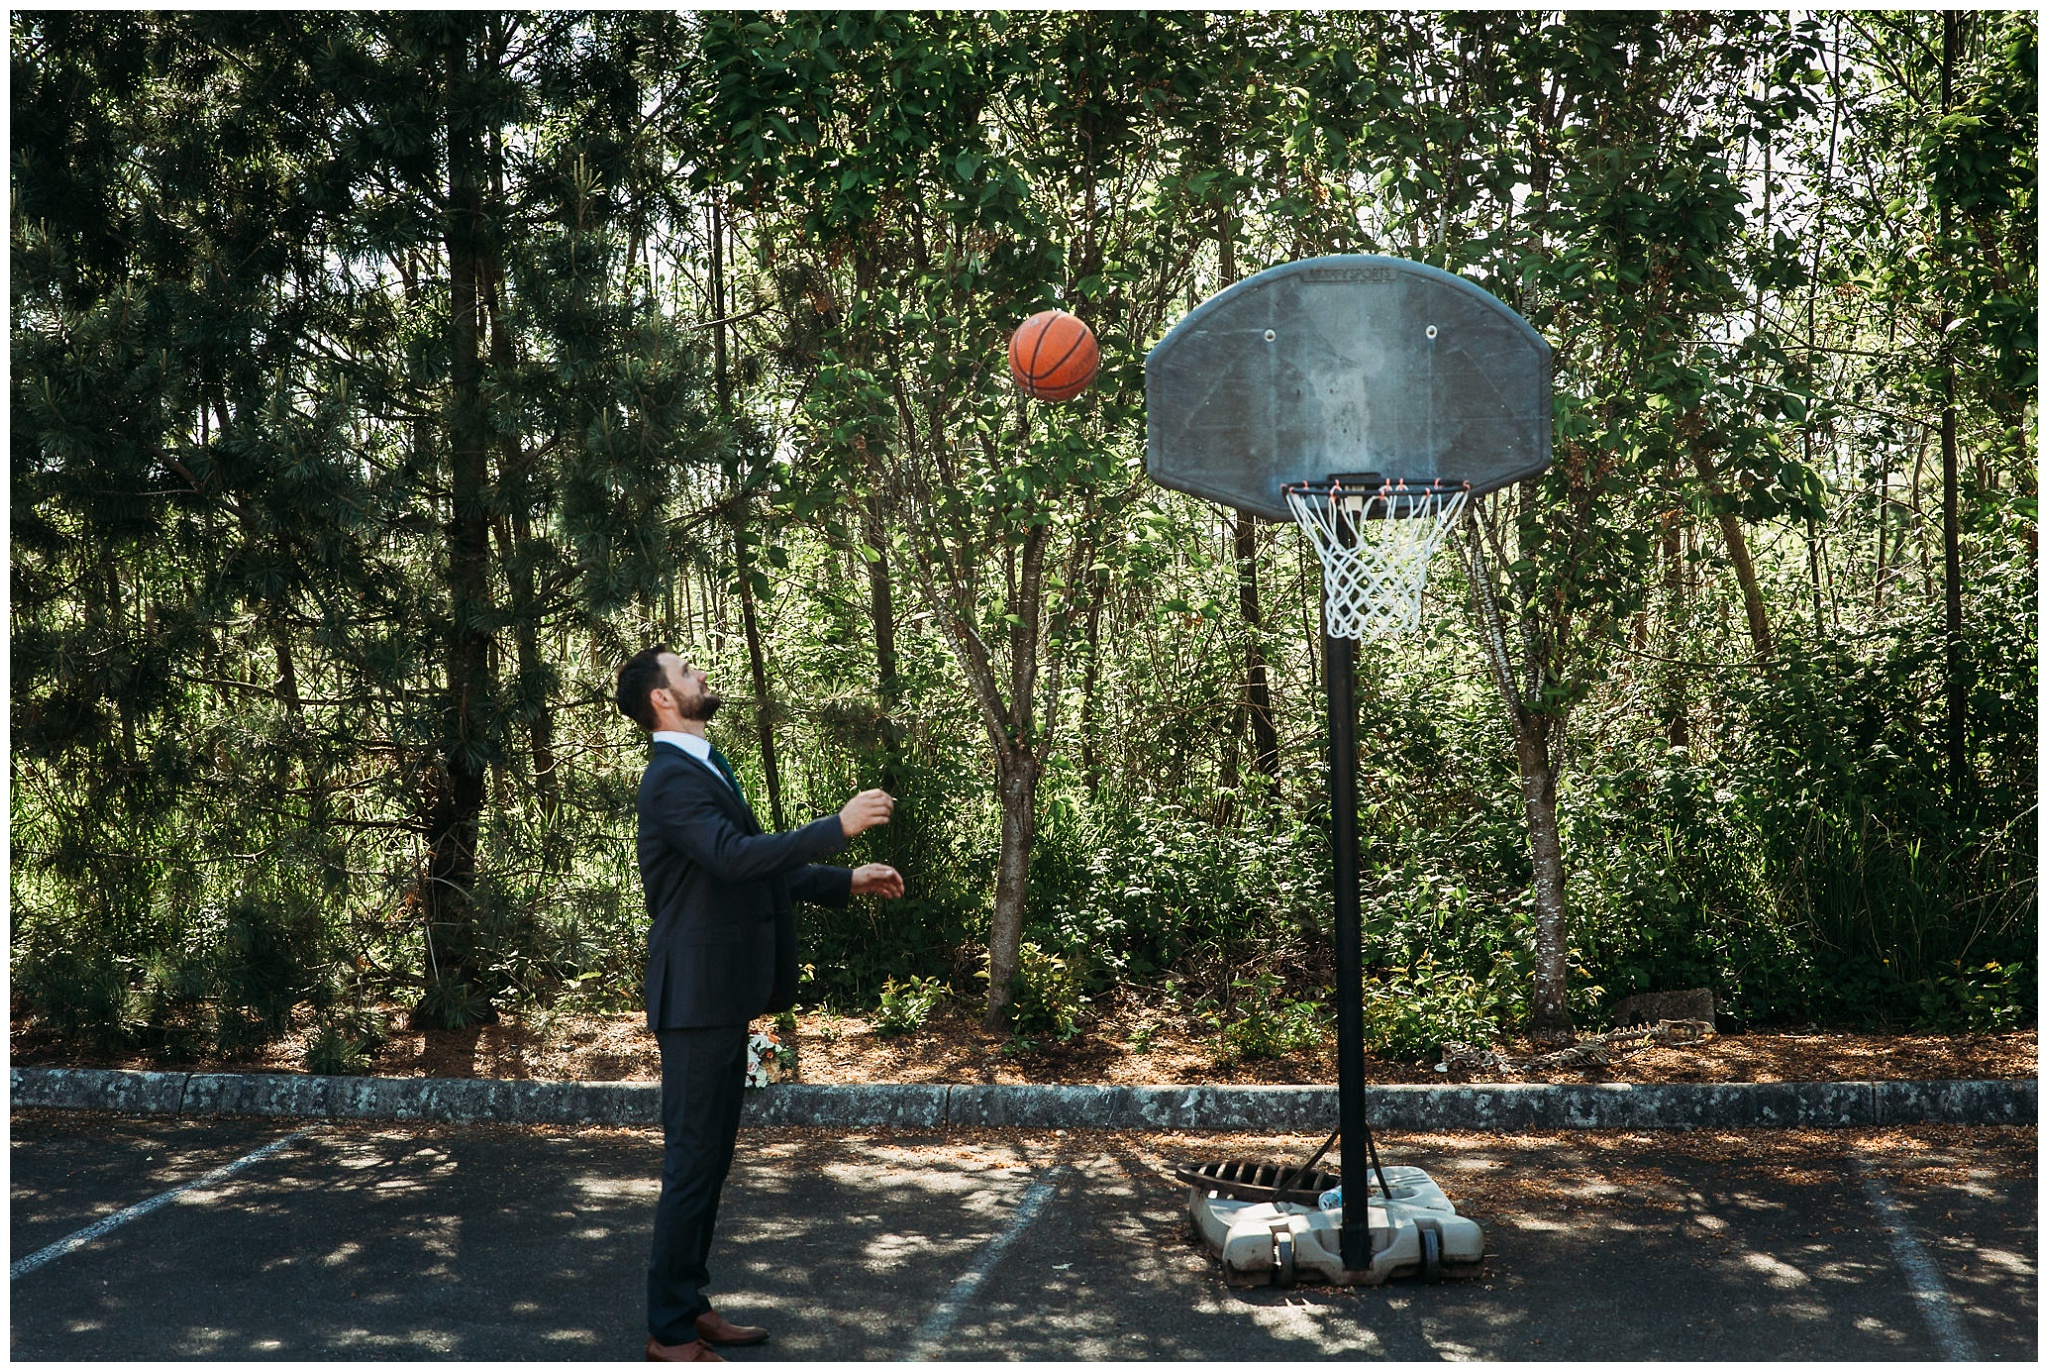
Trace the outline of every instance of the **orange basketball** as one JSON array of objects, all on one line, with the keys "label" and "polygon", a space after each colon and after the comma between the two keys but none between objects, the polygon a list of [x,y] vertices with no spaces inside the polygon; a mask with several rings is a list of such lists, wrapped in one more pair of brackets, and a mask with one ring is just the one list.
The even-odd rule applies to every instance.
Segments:
[{"label": "orange basketball", "polygon": [[1080,394],[1094,380],[1100,360],[1098,344],[1087,325],[1071,313],[1055,309],[1034,314],[1016,329],[1009,342],[1009,364],[1014,383],[1030,397],[1047,401],[1066,401]]}]

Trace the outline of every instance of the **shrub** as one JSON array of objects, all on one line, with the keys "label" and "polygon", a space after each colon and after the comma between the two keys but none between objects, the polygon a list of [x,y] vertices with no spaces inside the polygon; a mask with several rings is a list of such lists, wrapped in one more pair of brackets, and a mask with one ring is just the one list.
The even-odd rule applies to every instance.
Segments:
[{"label": "shrub", "polygon": [[[1995,973],[1969,980],[1963,969],[2027,962],[2036,943],[2035,643],[2032,628],[2033,572],[2016,564],[1979,579],[1982,631],[1969,636],[1973,784],[1952,790],[1941,730],[1927,728],[1925,702],[1942,695],[1945,657],[1939,623],[1924,616],[1789,651],[1779,671],[1746,681],[1731,694],[1741,713],[1746,746],[1728,752],[1726,789],[1757,835],[1754,845],[1812,969],[1777,1013],[1880,1026],[1905,1019],[1928,1027],[1991,1021],[1993,1008],[1965,1011],[1964,1004],[2020,987]],[[2003,1021],[2023,1022],[2034,1013],[2031,998],[2006,1002]]]},{"label": "shrub", "polygon": [[1058,790],[1062,777],[1048,777],[1042,820],[1032,856],[1024,929],[1043,945],[1085,951],[1091,991],[1127,979],[1144,980],[1159,970],[1257,956],[1287,961],[1321,937],[1315,932],[1327,906],[1327,841],[1317,825],[1281,802],[1241,803],[1236,823],[1219,826],[1183,799],[1102,790],[1094,799],[1076,790]]},{"label": "shrub", "polygon": [[2036,1000],[2035,968],[2027,963],[1990,961],[1968,968],[1958,959],[1951,970],[1944,970],[1920,983],[1921,993],[1919,1023],[1938,1032],[1999,1032],[2018,1028],[2033,1017]]},{"label": "shrub", "polygon": [[1019,966],[1011,982],[1012,1000],[1010,1004],[1012,1031],[1021,1038],[1046,1034],[1064,1042],[1079,1033],[1079,1021],[1090,1000],[1084,992],[1084,960],[1073,955],[1057,956],[1028,941],[1021,945]]},{"label": "shrub", "polygon": [[931,1013],[944,998],[946,989],[943,980],[937,977],[920,977],[912,975],[900,984],[893,977],[886,979],[879,1000],[873,1030],[879,1036],[888,1036],[918,1030],[924,1026]]},{"label": "shrub", "polygon": [[1516,974],[1513,959],[1500,957],[1485,980],[1465,972],[1442,968],[1425,952],[1409,967],[1395,967],[1367,985],[1364,996],[1363,1037],[1366,1049],[1393,1057],[1426,1056],[1448,1041],[1487,1042],[1497,1038],[1514,1000]]},{"label": "shrub", "polygon": [[892,823],[862,834],[845,860],[851,865],[869,861],[887,862],[905,874],[910,889],[904,897],[886,903],[886,917],[878,919],[869,902],[856,900],[838,908],[801,903],[796,913],[808,968],[798,988],[803,1002],[845,1011],[871,1005],[890,977],[949,975],[952,949],[985,943],[986,901],[995,863],[993,809],[987,792],[977,786],[976,737],[952,735],[899,705],[892,714],[878,698],[843,696],[826,698],[802,716],[815,731],[813,750],[803,758],[801,785],[793,764],[788,775],[790,811],[836,809],[848,795],[880,782],[898,798]]},{"label": "shrub", "polygon": [[1254,977],[1236,980],[1233,987],[1248,993],[1237,1004],[1238,1018],[1223,1027],[1224,1059],[1275,1059],[1295,1050],[1315,1047],[1322,1043],[1325,1037],[1324,1008],[1316,1002],[1281,997],[1283,981],[1271,971],[1262,971]]},{"label": "shrub", "polygon": [[229,904],[214,954],[212,970],[223,1000],[224,1021],[235,1010],[258,1022],[257,1043],[264,1039],[260,1029],[278,1030],[288,1025],[293,1007],[317,994],[328,955],[328,936],[316,904],[311,899],[292,895],[280,900],[246,896]]},{"label": "shrub", "polygon": [[493,1014],[487,993],[475,983],[449,975],[438,975],[429,979],[414,1014],[414,1021],[420,1027],[450,1030],[462,1029],[489,1022]]},{"label": "shrub", "polygon": [[99,951],[82,952],[66,947],[33,947],[17,966],[17,987],[36,1018],[58,1035],[82,1037],[102,1047],[123,1047],[128,1041],[125,977],[120,967]]},{"label": "shrub", "polygon": [[359,1075],[368,1070],[369,1060],[363,1044],[333,1024],[322,1024],[308,1043],[304,1058],[305,1069],[310,1073],[333,1075]]}]

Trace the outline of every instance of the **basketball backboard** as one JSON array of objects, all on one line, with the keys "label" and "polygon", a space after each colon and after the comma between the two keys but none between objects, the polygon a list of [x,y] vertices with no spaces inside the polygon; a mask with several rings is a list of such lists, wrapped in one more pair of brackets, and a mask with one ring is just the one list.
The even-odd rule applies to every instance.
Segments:
[{"label": "basketball backboard", "polygon": [[1548,468],[1552,417],[1549,346],[1518,314],[1482,288],[1442,270],[1395,257],[1325,256],[1276,266],[1236,284],[1196,306],[1146,357],[1147,473],[1158,483],[1278,522],[1292,519],[1281,485],[1351,472],[1470,482],[1473,498]]}]

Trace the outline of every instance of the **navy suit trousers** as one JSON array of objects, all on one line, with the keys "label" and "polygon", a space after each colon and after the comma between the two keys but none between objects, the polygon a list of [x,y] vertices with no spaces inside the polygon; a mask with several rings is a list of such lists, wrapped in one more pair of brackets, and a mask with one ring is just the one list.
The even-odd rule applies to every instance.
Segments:
[{"label": "navy suit trousers", "polygon": [[708,1258],[723,1185],[732,1161],[743,1097],[748,1026],[656,1030],[662,1063],[661,1111],[664,1134],[664,1160],[648,1276],[648,1326],[650,1335],[663,1344],[685,1343],[695,1338],[694,1319],[712,1309],[704,1290],[709,1279]]}]

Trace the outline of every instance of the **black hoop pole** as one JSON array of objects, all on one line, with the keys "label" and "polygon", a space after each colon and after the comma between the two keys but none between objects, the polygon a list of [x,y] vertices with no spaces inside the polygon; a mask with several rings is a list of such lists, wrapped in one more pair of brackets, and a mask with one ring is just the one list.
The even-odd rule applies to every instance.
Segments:
[{"label": "black hoop pole", "polygon": [[1365,1120],[1363,1085],[1361,937],[1359,917],[1353,640],[1324,633],[1325,672],[1329,695],[1329,777],[1334,865],[1333,927],[1336,945],[1340,1166],[1345,1192],[1341,1233],[1341,1259],[1347,1270],[1364,1271],[1371,1263],[1368,1199],[1372,1167],[1370,1135]]}]

